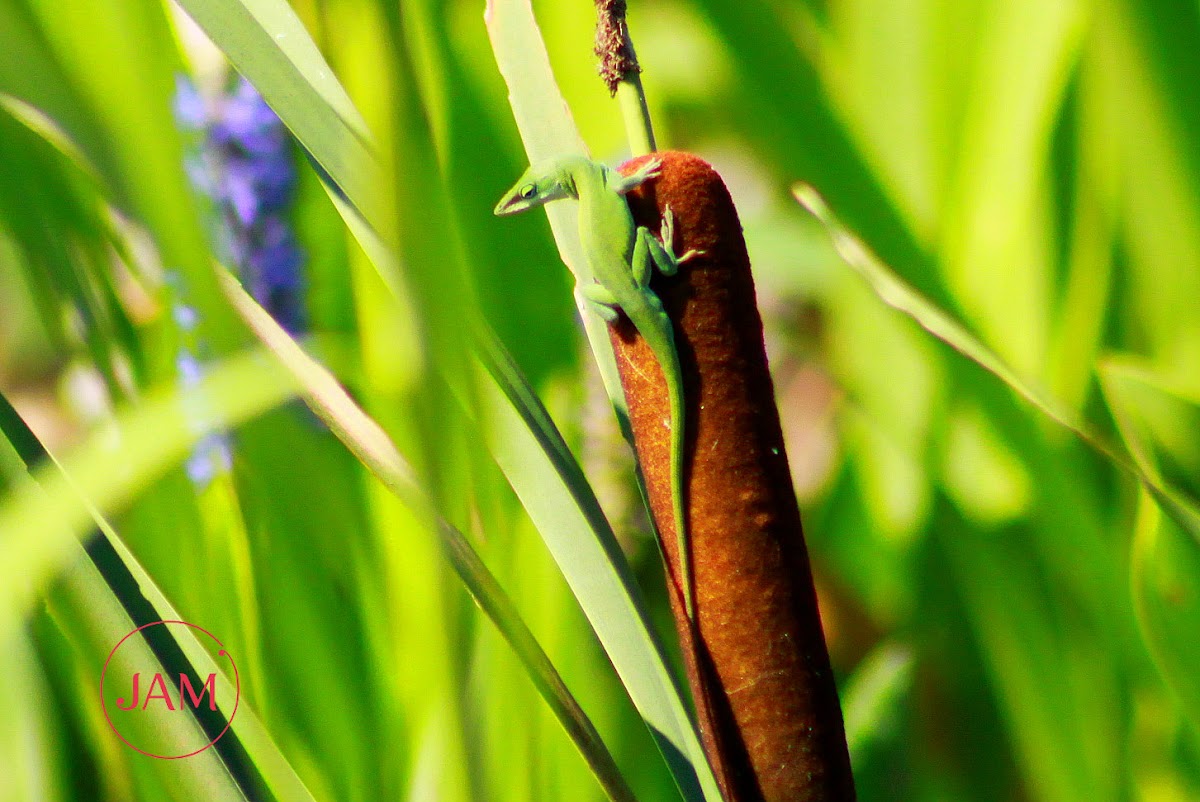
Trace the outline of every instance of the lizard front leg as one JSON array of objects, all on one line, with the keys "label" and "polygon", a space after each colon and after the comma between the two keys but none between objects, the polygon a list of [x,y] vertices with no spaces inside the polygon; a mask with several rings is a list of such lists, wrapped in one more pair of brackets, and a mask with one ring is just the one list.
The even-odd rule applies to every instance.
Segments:
[{"label": "lizard front leg", "polygon": [[621,195],[626,194],[651,179],[658,177],[662,161],[656,157],[644,163],[633,173],[625,177],[615,171],[611,171],[608,176],[607,181],[609,188]]}]

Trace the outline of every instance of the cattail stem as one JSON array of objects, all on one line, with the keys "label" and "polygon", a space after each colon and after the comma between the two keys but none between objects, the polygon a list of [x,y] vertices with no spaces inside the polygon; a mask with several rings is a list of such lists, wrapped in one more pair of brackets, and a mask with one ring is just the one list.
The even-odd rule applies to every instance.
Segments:
[{"label": "cattail stem", "polygon": [[[737,214],[723,182],[707,163],[687,153],[662,152],[661,176],[628,196],[636,222],[657,232],[668,204],[676,219],[676,251],[703,250],[674,277],[655,276],[653,286],[675,324],[686,397],[688,515],[697,611],[695,626],[685,617],[672,506],[668,394],[653,355],[628,321],[620,318],[610,330],[627,399],[636,447],[667,562],[670,594],[705,747],[728,802],[842,802],[855,796],[838,697],[829,661],[767,363],[749,261]],[[642,156],[621,167],[627,174],[645,160]]]},{"label": "cattail stem", "polygon": [[597,11],[597,21],[594,52],[599,59],[599,74],[611,94],[618,98],[632,155],[638,156],[650,153],[656,149],[652,123],[640,77],[641,70],[628,29],[625,0],[594,0]]}]

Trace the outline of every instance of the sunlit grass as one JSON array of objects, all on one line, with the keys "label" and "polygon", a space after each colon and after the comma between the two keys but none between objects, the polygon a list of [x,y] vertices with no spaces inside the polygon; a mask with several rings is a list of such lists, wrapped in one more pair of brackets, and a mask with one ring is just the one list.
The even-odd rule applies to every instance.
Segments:
[{"label": "sunlit grass", "polygon": [[[588,766],[607,754],[636,799],[672,799],[698,779],[671,647],[657,549],[621,511],[641,502],[615,417],[582,414],[606,404],[588,360],[605,359],[602,328],[589,350],[550,228],[537,218],[496,221],[489,210],[526,164],[526,151],[571,148],[574,131],[528,111],[555,104],[527,42],[515,55],[489,39],[481,2],[294,0],[182,1],[217,48],[197,52],[194,32],[158,0],[9,0],[0,14],[0,390],[16,409],[0,415],[0,654],[0,799],[231,798],[257,781],[281,799],[605,799]],[[708,157],[729,183],[746,231],[784,420],[794,463],[805,468],[804,518],[863,799],[1171,800],[1200,796],[1200,446],[1200,96],[1200,7],[1129,0],[1076,3],[976,0],[951,7],[891,0],[632,2],[630,12],[660,144]],[[335,388],[240,296],[224,293],[214,260],[237,267],[213,232],[222,205],[194,190],[184,165],[195,136],[179,129],[172,102],[180,73],[197,70],[207,92],[233,83],[221,53],[255,85],[293,133],[297,185],[285,216],[305,255],[303,346],[342,382]],[[95,693],[104,656],[135,625],[139,593],[162,618],[169,612],[227,637],[247,675],[241,756],[212,752],[197,762],[143,760],[108,731]],[[626,153],[619,110],[592,74],[591,3],[537,3],[549,62],[593,157],[615,163]],[[538,644],[607,749],[574,743],[544,700],[558,699]],[[207,431],[229,438],[230,464],[199,484],[186,465]],[[828,205],[842,254],[789,192],[800,181]],[[103,542],[136,580],[124,590],[94,544]],[[181,377],[184,345],[203,369],[200,385]],[[41,459],[25,420],[68,473]],[[571,223],[551,218],[568,261]],[[607,453],[619,454],[614,480],[595,470]],[[198,315],[194,333],[174,312],[184,303]],[[309,394],[320,415],[288,400]]]}]

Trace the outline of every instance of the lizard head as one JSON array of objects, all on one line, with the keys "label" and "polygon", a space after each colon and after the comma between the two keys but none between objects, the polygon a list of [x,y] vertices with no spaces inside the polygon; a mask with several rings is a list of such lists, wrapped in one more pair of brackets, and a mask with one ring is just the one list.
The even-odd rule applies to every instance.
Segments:
[{"label": "lizard head", "polygon": [[574,196],[569,190],[568,182],[557,161],[531,165],[515,184],[501,199],[493,211],[497,215],[509,215],[556,200]]}]

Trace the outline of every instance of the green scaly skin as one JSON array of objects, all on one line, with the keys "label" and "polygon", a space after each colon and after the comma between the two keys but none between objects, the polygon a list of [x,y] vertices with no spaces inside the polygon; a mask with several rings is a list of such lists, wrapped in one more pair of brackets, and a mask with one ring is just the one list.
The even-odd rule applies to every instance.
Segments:
[{"label": "green scaly skin", "polygon": [[699,252],[690,251],[677,258],[673,251],[673,217],[669,207],[664,211],[661,242],[645,227],[635,225],[624,195],[657,175],[662,161],[653,158],[628,177],[579,155],[532,165],[495,208],[496,215],[512,214],[563,198],[578,199],[580,235],[588,264],[598,283],[580,288],[583,294],[606,322],[613,323],[623,311],[650,348],[666,380],[671,420],[671,478],[674,516],[686,613],[690,621],[695,619],[695,603],[684,494],[684,403],[682,377],[674,337],[674,328],[657,295],[648,287],[654,266],[665,275],[675,275],[679,265]]}]

